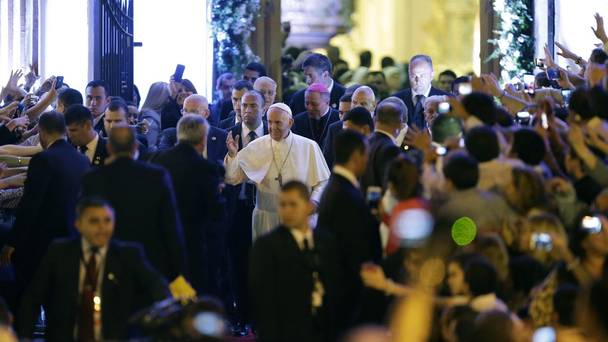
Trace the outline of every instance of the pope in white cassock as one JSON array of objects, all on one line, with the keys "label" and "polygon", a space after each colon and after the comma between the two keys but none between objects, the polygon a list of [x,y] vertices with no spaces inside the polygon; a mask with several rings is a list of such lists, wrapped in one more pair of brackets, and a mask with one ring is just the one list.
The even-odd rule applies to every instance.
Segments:
[{"label": "pope in white cassock", "polygon": [[229,133],[226,141],[228,150],[225,160],[226,176],[226,183],[234,185],[247,181],[255,182],[257,189],[256,207],[252,213],[253,240],[274,228],[280,224],[278,213],[278,197],[282,184],[292,180],[298,180],[308,185],[312,190],[312,200],[318,203],[324,187],[329,179],[330,172],[317,142],[295,134],[290,131],[293,124],[293,116],[290,108],[283,103],[275,103],[269,107],[267,114],[269,134],[252,141],[239,152],[238,145],[239,136],[234,137]]}]

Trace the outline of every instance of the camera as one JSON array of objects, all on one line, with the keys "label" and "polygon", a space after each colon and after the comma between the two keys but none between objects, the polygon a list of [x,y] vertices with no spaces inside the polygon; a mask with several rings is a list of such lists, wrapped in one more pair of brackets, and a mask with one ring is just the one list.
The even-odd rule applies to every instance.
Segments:
[{"label": "camera", "polygon": [[602,223],[600,218],[596,216],[584,216],[581,222],[581,225],[582,229],[583,229],[591,234],[596,234],[602,231]]},{"label": "camera", "polygon": [[400,241],[400,244],[404,247],[418,247],[424,244],[430,237],[433,231],[434,223],[433,218],[430,213],[423,209],[409,209],[401,212],[402,213],[397,214],[395,231]]},{"label": "camera", "polygon": [[369,206],[373,209],[378,209],[380,201],[382,197],[382,189],[381,187],[373,186],[369,186],[367,190],[367,201]]},{"label": "camera", "polygon": [[525,111],[520,111],[522,112],[518,112],[516,116],[516,121],[519,125],[523,126],[527,126],[529,125],[531,120],[531,116],[529,112]]},{"label": "camera", "polygon": [[546,233],[533,233],[531,236],[530,245],[532,249],[534,249],[542,251],[551,251],[553,245],[552,244],[552,239],[550,235]]},{"label": "camera", "polygon": [[440,102],[438,106],[438,113],[441,114],[446,114],[450,112],[451,108],[449,103],[447,102]]}]

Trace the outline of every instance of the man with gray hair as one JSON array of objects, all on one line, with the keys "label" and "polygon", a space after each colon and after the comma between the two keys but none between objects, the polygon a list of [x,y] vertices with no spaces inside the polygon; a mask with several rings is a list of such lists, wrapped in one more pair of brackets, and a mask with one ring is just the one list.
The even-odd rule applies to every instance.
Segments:
[{"label": "man with gray hair", "polygon": [[431,83],[434,78],[434,71],[431,57],[427,55],[415,55],[410,59],[409,68],[409,76],[411,87],[398,92],[393,95],[403,100],[408,109],[409,117],[407,122],[409,126],[416,126],[421,129],[426,128],[427,124],[424,115],[424,105],[427,98],[431,96],[449,96],[449,94],[439,89],[432,87]]},{"label": "man with gray hair", "polygon": [[202,156],[207,140],[207,133],[210,127],[207,121],[202,116],[194,114],[184,114],[177,124],[177,145],[154,156],[150,161],[165,168],[171,176],[184,233],[187,259],[190,270],[190,279],[193,286],[199,293],[212,293],[217,295],[218,289],[213,284],[216,274],[210,273],[217,269],[218,265],[208,265],[218,261],[219,255],[209,255],[207,246],[211,244],[217,244],[217,234],[209,231],[218,225],[209,224],[210,221],[218,221],[222,218],[221,213],[219,189],[220,175],[216,165]]},{"label": "man with gray hair", "polygon": [[262,111],[263,115],[266,115],[268,108],[275,102],[277,85],[274,80],[267,76],[263,76],[255,80],[253,87],[254,89],[262,94],[264,99],[264,103]]},{"label": "man with gray hair", "polygon": [[[215,162],[220,165],[223,163],[223,159],[227,152],[225,143],[227,133],[223,130],[209,125],[207,132],[207,141],[201,155],[210,160]],[[187,97],[184,101],[182,112],[182,115],[191,114],[200,116],[206,120],[209,116],[209,112],[208,101],[203,95],[194,94]],[[162,131],[158,150],[167,150],[174,146],[177,142],[177,128],[168,128]]]}]

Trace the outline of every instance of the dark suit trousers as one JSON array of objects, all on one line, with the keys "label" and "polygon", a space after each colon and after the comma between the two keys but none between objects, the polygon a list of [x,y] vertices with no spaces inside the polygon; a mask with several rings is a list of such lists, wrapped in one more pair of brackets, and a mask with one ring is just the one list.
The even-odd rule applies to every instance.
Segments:
[{"label": "dark suit trousers", "polygon": [[248,270],[249,272],[249,257],[252,244],[252,215],[254,207],[254,202],[250,199],[243,200],[237,199],[235,204],[235,208],[231,228],[228,234],[228,247],[230,262],[230,275],[234,298],[236,306],[236,312],[232,313],[237,321],[248,323],[250,322],[249,303]]}]

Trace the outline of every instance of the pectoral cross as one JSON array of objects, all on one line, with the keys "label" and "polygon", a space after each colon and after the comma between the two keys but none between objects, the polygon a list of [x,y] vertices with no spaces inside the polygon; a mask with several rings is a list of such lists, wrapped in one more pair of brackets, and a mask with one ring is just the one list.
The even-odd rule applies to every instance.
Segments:
[{"label": "pectoral cross", "polygon": [[280,172],[277,177],[274,179],[277,180],[279,183],[280,187],[284,186],[283,185],[283,180],[282,175]]}]

